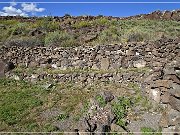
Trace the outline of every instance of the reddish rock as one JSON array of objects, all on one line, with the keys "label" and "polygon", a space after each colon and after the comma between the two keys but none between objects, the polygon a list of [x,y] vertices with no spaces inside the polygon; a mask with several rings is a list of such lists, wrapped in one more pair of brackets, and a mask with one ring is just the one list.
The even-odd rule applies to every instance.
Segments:
[{"label": "reddish rock", "polygon": [[156,80],[154,85],[156,86],[154,87],[163,87],[170,88],[170,81],[168,80]]}]

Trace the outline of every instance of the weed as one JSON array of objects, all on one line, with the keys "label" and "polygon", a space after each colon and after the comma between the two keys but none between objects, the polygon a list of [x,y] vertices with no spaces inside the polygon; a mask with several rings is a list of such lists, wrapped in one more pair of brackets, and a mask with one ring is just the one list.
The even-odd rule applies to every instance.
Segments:
[{"label": "weed", "polygon": [[104,98],[102,97],[104,96],[98,95],[94,98],[97,100],[97,101],[100,107],[105,107],[106,106],[106,102]]},{"label": "weed", "polygon": [[117,102],[114,102],[112,105],[113,113],[115,114],[116,118],[116,124],[120,126],[124,126],[124,127],[126,126],[126,122],[124,118],[126,117],[128,111],[128,107],[129,108],[132,106],[131,99],[126,97],[119,97]]},{"label": "weed", "polygon": [[59,114],[57,117],[57,120],[62,121],[63,121],[68,118],[69,118],[69,115],[65,113],[61,113],[63,114]]}]

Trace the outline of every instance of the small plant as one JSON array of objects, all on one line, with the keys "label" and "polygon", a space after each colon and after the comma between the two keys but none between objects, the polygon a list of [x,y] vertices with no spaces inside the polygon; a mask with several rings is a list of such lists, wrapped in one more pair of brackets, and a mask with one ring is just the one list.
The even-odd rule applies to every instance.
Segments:
[{"label": "small plant", "polygon": [[99,43],[104,43],[102,44],[108,43],[112,43],[120,41],[120,38],[121,34],[120,29],[115,26],[110,26],[109,28],[102,31],[99,36],[97,40],[98,40]]},{"label": "small plant", "polygon": [[102,18],[97,19],[92,22],[93,24],[98,25],[109,25],[110,23],[111,22],[107,19],[102,17]]},{"label": "small plant", "polygon": [[98,94],[95,98],[100,106],[103,107],[105,107],[106,103],[104,98],[102,97],[104,96],[99,95]]},{"label": "small plant", "polygon": [[76,28],[77,29],[85,27],[87,27],[91,26],[91,22],[85,21],[81,21],[79,22],[78,22],[72,25],[72,27]]},{"label": "small plant", "polygon": [[55,32],[51,32],[46,35],[45,40],[45,46],[54,45],[59,45],[63,47],[73,46],[77,43],[76,42],[73,36],[68,34],[68,33],[61,31],[57,31]]},{"label": "small plant", "polygon": [[126,121],[124,119],[126,116],[128,111],[127,109],[131,107],[132,104],[130,98],[124,97],[119,97],[117,102],[114,102],[112,105],[114,115],[115,113],[116,119],[116,123],[117,125],[125,127],[126,125]]},{"label": "small plant", "polygon": [[61,113],[63,114],[59,114],[57,118],[57,120],[62,121],[66,120],[65,119],[69,118],[69,115],[65,113]]},{"label": "small plant", "polygon": [[161,130],[159,130],[157,131],[149,127],[142,127],[141,129],[142,135],[162,135]]}]

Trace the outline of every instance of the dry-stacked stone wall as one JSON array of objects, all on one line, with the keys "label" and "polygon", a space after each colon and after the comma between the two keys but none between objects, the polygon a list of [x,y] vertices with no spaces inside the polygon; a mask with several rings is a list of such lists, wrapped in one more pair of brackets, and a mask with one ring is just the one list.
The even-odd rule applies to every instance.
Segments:
[{"label": "dry-stacked stone wall", "polygon": [[[180,100],[180,39],[162,39],[154,42],[133,43],[110,45],[103,45],[91,47],[84,46],[71,48],[40,47],[18,47],[20,46],[5,47],[5,46],[0,49],[0,76],[3,76],[3,72],[8,77],[13,77],[18,80],[20,79],[30,81],[34,81],[46,79],[47,80],[51,80],[59,82],[78,82],[87,85],[99,82],[127,83],[126,82],[138,83],[141,88],[142,92],[146,94],[151,99],[156,102],[170,107],[171,108],[164,113],[160,121],[160,126],[166,128],[170,126],[175,126],[175,128],[179,128]],[[14,76],[13,68],[14,66],[18,69],[24,68],[25,70],[16,76]],[[176,112],[179,115],[172,115]],[[33,71],[29,71],[29,69],[33,69]],[[174,111],[169,111],[173,109]]]},{"label": "dry-stacked stone wall", "polygon": [[[179,70],[180,59],[180,55],[179,51],[180,45],[179,39],[162,39],[154,42],[142,43],[134,43],[114,45],[106,45],[91,47],[84,46],[72,48],[64,48],[42,47],[19,47],[15,46],[11,47],[2,47],[0,51],[0,58],[5,61],[13,63],[16,67],[20,67],[33,68],[33,70],[40,68],[46,69],[47,70],[36,71],[33,75],[24,73],[20,74],[20,78],[26,80],[32,80],[36,79],[40,80],[47,79],[53,79],[60,82],[82,82],[86,84],[90,84],[94,82],[101,81],[121,82],[124,81],[138,82],[140,83],[144,82],[147,84],[152,81],[160,79],[163,79],[163,76],[168,76],[168,74],[176,74]],[[53,69],[51,71],[47,69]]]}]

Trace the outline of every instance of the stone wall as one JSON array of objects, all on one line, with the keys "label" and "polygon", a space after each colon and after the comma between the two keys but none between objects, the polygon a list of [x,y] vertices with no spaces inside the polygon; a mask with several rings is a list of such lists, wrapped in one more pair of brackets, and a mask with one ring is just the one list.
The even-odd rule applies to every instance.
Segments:
[{"label": "stone wall", "polygon": [[172,62],[172,60],[179,58],[179,48],[180,44],[179,43],[180,39],[163,39],[158,41],[145,43],[134,43],[114,45],[105,45],[93,47],[88,47],[84,46],[71,48],[65,48],[43,47],[19,47],[15,46],[9,47],[2,47],[0,50],[0,58],[4,60],[13,62],[16,65],[22,65],[27,67],[32,66],[45,66],[49,65],[53,66],[57,68],[66,69],[72,67],[76,68],[77,67],[82,69],[87,68],[107,70],[110,69],[117,69],[121,67],[123,68],[134,67],[149,67],[155,70],[160,70],[168,63]]},{"label": "stone wall", "polygon": [[[138,84],[145,95],[154,102],[162,104],[168,108],[162,115],[159,125],[165,129],[171,126],[175,126],[176,131],[180,131],[178,124],[179,124],[180,104],[180,39],[162,39],[154,42],[121,44],[113,45],[106,45],[90,47],[85,46],[70,48],[41,47],[17,47],[19,46],[5,47],[5,46],[0,49],[0,58],[2,62],[0,60],[0,76],[7,71],[12,70],[5,74],[7,77],[17,79],[15,80],[39,81],[46,79],[47,80],[51,80],[59,82],[78,82],[84,85],[89,85],[94,83],[109,82],[125,84],[129,82]],[[25,69],[17,76],[12,69],[14,63],[16,70],[21,67]],[[33,69],[33,71],[28,71],[29,69]],[[175,113],[179,115],[174,115]]]},{"label": "stone wall", "polygon": [[[15,46],[9,47],[2,47],[0,50],[0,59],[7,62],[13,63],[17,67],[33,68],[35,74],[30,74],[27,72],[22,73],[19,77],[22,79],[30,81],[37,80],[49,79],[53,79],[59,82],[82,82],[87,85],[97,81],[104,82],[110,81],[111,82],[127,82],[127,81],[146,84],[150,87],[153,83],[150,81],[162,80],[164,75],[172,74],[176,74],[176,70],[179,71],[180,63],[180,55],[179,51],[180,45],[180,39],[162,39],[154,42],[140,43],[134,43],[114,45],[106,45],[91,47],[84,46],[71,48],[64,48],[42,47],[19,47]],[[38,73],[39,68],[43,69]],[[12,74],[9,74],[8,77],[12,76]]]}]

